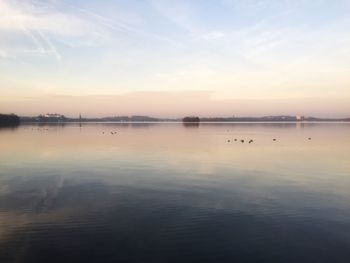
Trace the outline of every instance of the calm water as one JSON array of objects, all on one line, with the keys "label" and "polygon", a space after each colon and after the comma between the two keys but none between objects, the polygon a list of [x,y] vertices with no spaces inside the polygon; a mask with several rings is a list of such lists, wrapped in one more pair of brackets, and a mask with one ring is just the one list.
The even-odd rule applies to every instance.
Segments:
[{"label": "calm water", "polygon": [[0,128],[0,262],[350,262],[350,124],[202,124],[198,126],[184,126],[180,124],[135,124],[131,125],[105,124],[71,124],[62,126],[36,126],[26,125],[11,129]]}]

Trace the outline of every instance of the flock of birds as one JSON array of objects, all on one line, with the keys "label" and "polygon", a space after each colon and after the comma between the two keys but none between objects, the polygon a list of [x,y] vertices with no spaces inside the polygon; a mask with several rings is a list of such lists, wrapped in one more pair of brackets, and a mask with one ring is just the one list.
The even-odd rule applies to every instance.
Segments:
[{"label": "flock of birds", "polygon": [[[250,144],[254,142],[254,141],[255,140],[251,139],[247,142]],[[244,139],[240,139],[239,141],[242,143],[245,143],[245,140]],[[274,141],[274,142],[278,140],[275,138],[273,138],[272,141]],[[226,141],[229,143],[232,141],[229,139]],[[313,138],[309,137],[306,139],[310,140]],[[234,140],[235,142],[238,141],[238,139],[235,138]],[[229,130],[226,131],[229,132]]]},{"label": "flock of birds", "polygon": [[[117,134],[117,131],[110,131],[110,134],[113,135]],[[103,131],[102,134],[105,134],[105,131]]]},{"label": "flock of birds", "polygon": [[46,128],[31,128],[31,130],[45,131],[48,131],[50,129]]},{"label": "flock of birds", "polygon": [[[50,129],[46,128],[37,128],[37,130],[42,131],[47,131]],[[117,133],[117,131],[110,131],[109,133],[112,135],[116,135]],[[252,139],[250,139],[246,141],[250,144],[254,142],[254,140]],[[239,141],[242,143],[245,143],[245,140],[244,139],[240,139]],[[102,131],[102,134],[106,134],[108,132]],[[228,138],[227,143],[229,143],[232,141],[229,139]],[[234,138],[234,141],[237,142],[238,140],[237,138]],[[272,141],[277,141],[277,139],[275,138],[273,138]],[[313,138],[309,137],[308,140],[310,140]],[[34,128],[30,129],[33,130],[34,130]]]},{"label": "flock of birds", "polygon": [[[248,142],[249,144],[254,142],[253,138],[252,140],[251,138]],[[241,139],[240,142],[243,143],[246,141],[243,139]],[[277,141],[277,139],[275,138],[271,139],[274,141]],[[229,139],[226,141],[229,143],[232,141]],[[239,140],[235,138],[234,141],[238,141]],[[308,140],[311,140],[311,137],[309,137]]]}]

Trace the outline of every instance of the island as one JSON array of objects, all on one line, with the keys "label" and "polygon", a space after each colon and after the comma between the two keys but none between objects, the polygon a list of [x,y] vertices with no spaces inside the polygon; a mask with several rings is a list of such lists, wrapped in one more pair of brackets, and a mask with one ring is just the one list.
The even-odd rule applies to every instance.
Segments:
[{"label": "island", "polygon": [[187,116],[189,117],[185,117],[181,120],[185,123],[198,123],[200,122],[200,118],[199,117],[191,116]]}]

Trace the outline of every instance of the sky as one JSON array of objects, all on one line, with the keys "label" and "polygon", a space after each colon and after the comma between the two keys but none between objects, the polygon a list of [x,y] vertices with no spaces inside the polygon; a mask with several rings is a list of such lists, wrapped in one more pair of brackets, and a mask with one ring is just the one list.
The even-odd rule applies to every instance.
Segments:
[{"label": "sky", "polygon": [[59,113],[74,117],[79,115],[95,117],[122,115],[150,115],[158,117],[181,117],[187,115],[212,116],[233,116],[297,115],[328,117],[350,117],[350,0],[142,0],[0,0],[0,112],[27,116],[45,113]]}]

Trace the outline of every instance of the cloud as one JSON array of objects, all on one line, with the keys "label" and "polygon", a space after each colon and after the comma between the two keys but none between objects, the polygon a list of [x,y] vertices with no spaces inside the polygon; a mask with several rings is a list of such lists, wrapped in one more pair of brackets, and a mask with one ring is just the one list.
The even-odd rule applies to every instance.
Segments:
[{"label": "cloud", "polygon": [[57,12],[58,11],[48,10],[44,8],[31,5],[29,1],[15,2],[17,1],[0,1],[0,29],[8,31],[20,31],[24,25],[27,30],[38,30],[60,36],[80,36],[86,34],[89,29],[87,22],[80,19],[74,16]]},{"label": "cloud", "polygon": [[41,37],[45,42],[48,46],[50,51],[54,54],[57,60],[60,61],[62,60],[62,56],[61,55],[57,50],[53,43],[51,41],[49,37],[45,36],[45,34],[44,34],[40,31],[38,31],[38,32]]},{"label": "cloud", "polygon": [[212,40],[216,40],[224,38],[227,34],[225,32],[219,31],[211,31],[209,32],[199,36],[200,39],[208,40],[208,41]]},{"label": "cloud", "polygon": [[197,30],[196,24],[194,23],[193,19],[195,15],[195,10],[189,1],[182,1],[184,0],[177,1],[155,0],[149,0],[149,2],[158,12],[158,13],[169,21],[191,33],[195,33]]},{"label": "cloud", "polygon": [[[62,43],[72,44],[72,46],[86,45],[90,45],[104,39],[108,32],[106,28],[106,22],[102,23],[100,18],[91,19],[91,15],[78,15],[77,12],[60,11],[51,1],[39,4],[33,1],[8,1],[0,0],[0,36],[4,41],[0,44],[3,51],[1,57],[14,57],[24,55],[29,53],[33,55],[46,55],[53,56],[59,63],[63,58],[57,47],[57,42],[62,40]],[[27,36],[27,40],[23,40],[23,36]],[[21,42],[21,48],[18,47]]]},{"label": "cloud", "polygon": [[9,56],[7,52],[8,51],[2,50],[0,50],[0,58],[8,58]]}]

